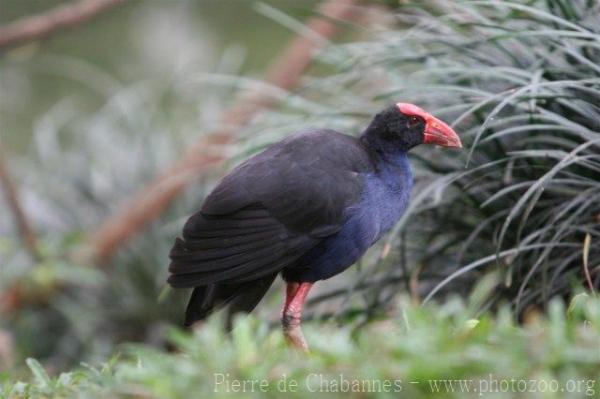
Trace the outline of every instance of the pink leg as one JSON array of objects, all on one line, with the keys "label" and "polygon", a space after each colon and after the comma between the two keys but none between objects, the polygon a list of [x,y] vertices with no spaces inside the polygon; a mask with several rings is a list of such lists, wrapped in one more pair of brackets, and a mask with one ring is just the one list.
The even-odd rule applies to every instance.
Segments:
[{"label": "pink leg", "polygon": [[290,344],[302,350],[308,350],[308,345],[303,335],[301,328],[301,314],[303,305],[309,291],[314,283],[287,283],[286,288],[286,297],[285,304],[283,308],[281,321],[284,335]]}]

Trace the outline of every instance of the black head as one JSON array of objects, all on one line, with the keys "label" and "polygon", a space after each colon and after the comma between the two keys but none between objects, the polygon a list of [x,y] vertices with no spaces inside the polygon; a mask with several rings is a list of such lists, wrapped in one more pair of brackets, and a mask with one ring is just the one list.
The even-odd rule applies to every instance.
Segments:
[{"label": "black head", "polygon": [[434,117],[415,105],[406,103],[399,103],[385,109],[377,114],[363,134],[362,139],[374,150],[378,152],[406,152],[420,144],[435,144],[448,147],[462,147],[460,140],[454,131],[442,121]]}]

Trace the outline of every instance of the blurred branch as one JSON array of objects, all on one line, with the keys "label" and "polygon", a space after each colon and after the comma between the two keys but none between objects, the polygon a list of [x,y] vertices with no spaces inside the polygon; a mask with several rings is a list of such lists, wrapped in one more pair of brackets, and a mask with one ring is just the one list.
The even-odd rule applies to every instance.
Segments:
[{"label": "blurred branch", "polygon": [[9,172],[8,167],[4,159],[1,146],[0,149],[0,184],[3,188],[5,194],[6,200],[15,220],[15,222],[19,229],[21,238],[25,247],[34,260],[39,260],[40,256],[37,247],[37,240],[28,218],[21,205],[18,196],[18,190]]},{"label": "blurred branch", "polygon": [[[262,110],[272,105],[273,100],[264,96],[260,89],[239,94],[233,106],[224,112],[221,119],[221,127],[203,136],[174,164],[125,202],[123,206],[98,229],[90,235],[89,246],[85,249],[83,261],[100,261],[108,259],[120,245],[156,218],[191,181],[223,161],[225,157],[224,146],[232,142],[236,131]],[[298,35],[270,65],[265,79],[269,84],[288,90],[297,86],[304,71],[312,62],[314,52],[322,45],[322,41],[315,42],[313,38]],[[360,0],[329,0],[321,4],[318,12],[325,17],[311,17],[306,24],[308,29],[325,38],[330,38],[338,32],[339,28],[336,20],[352,21],[364,17],[357,6]],[[223,150],[215,149],[215,146],[222,146]]]},{"label": "blurred branch", "polygon": [[14,342],[10,333],[0,328],[0,369],[8,369],[14,362]]},{"label": "blurred branch", "polygon": [[26,17],[1,27],[0,28],[0,50],[24,44],[33,41],[45,38],[63,29],[69,28],[85,22],[99,14],[115,6],[126,2],[128,0],[82,0],[77,2],[61,5],[42,14],[33,16]]}]

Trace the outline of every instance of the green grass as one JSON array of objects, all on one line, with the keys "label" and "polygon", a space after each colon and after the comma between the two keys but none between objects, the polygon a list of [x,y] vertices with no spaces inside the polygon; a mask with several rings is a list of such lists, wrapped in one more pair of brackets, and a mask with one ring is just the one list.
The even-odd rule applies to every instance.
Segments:
[{"label": "green grass", "polygon": [[[304,85],[293,93],[271,88],[278,105],[239,131],[240,140],[229,148],[234,163],[282,137],[312,125],[358,134],[372,114],[391,102],[412,101],[453,125],[467,148],[461,153],[423,146],[410,153],[417,182],[409,210],[396,229],[354,268],[324,284],[322,293],[311,297],[307,318],[339,320],[344,327],[333,327],[332,321],[312,326],[311,339],[315,348],[310,357],[296,357],[284,349],[278,333],[249,320],[238,329],[250,346],[249,352],[238,349],[238,343],[219,336],[213,324],[198,337],[175,336],[184,355],[166,354],[156,349],[125,350],[104,372],[87,369],[48,383],[39,371],[37,381],[21,389],[48,390],[71,377],[66,386],[108,394],[140,390],[186,392],[188,386],[201,393],[210,388],[212,371],[226,370],[236,376],[253,375],[235,357],[268,352],[267,365],[275,370],[270,378],[277,379],[286,370],[300,378],[311,366],[328,373],[373,371],[425,382],[415,368],[430,369],[435,376],[508,376],[512,370],[528,377],[590,378],[598,363],[577,360],[597,354],[584,338],[590,333],[597,349],[597,323],[590,329],[578,319],[562,322],[558,305],[548,305],[554,297],[568,298],[584,285],[600,286],[600,67],[600,12],[595,1],[536,0],[532,1],[403,1],[382,25],[358,30],[361,36],[341,45],[333,43],[317,56],[321,64],[303,78]],[[1,319],[0,329],[15,341],[13,366],[23,368],[25,357],[35,357],[50,370],[64,370],[82,361],[100,365],[125,341],[162,347],[166,331],[181,322],[186,293],[181,291],[158,299],[165,286],[169,249],[182,224],[214,184],[216,175],[200,179],[164,215],[118,253],[105,272],[81,268],[67,257],[122,201],[181,155],[186,147],[215,124],[215,115],[227,106],[235,89],[264,83],[240,75],[225,61],[209,74],[180,71],[168,81],[151,79],[123,85],[100,69],[81,70],[78,61],[58,58],[55,66],[66,79],[83,79],[96,89],[104,106],[90,113],[77,96],[58,101],[33,126],[32,146],[23,158],[10,160],[25,204],[39,235],[44,259],[40,264],[31,261],[19,243],[17,231],[0,222],[11,235],[0,239],[0,291],[17,284],[23,287],[22,309]],[[388,322],[366,323],[386,316],[400,293],[411,292],[414,298],[444,302],[449,294],[466,294],[482,279],[487,291],[463,313],[453,299],[440,308],[408,309]],[[550,319],[517,328],[512,319],[525,318],[532,307],[548,311]],[[281,304],[275,289],[257,311],[266,314]],[[459,332],[468,318],[480,318],[479,326],[462,336]],[[405,385],[411,397],[426,396],[424,385]],[[512,307],[492,317],[485,311],[507,303]],[[564,333],[561,350],[553,346],[555,330]],[[280,13],[262,6],[261,11],[276,19]],[[3,382],[4,393],[20,388]],[[389,243],[389,256],[381,256],[384,243]]]},{"label": "green grass", "polygon": [[[502,308],[496,316],[486,315],[473,320],[473,307],[455,298],[440,306],[417,307],[405,301],[398,302],[398,310],[388,319],[375,321],[360,329],[330,324],[309,324],[304,330],[312,347],[310,354],[299,353],[287,347],[280,333],[251,317],[238,320],[231,336],[224,335],[216,318],[191,335],[175,329],[168,335],[176,350],[170,352],[139,345],[124,346],[110,361],[101,366],[84,365],[76,370],[49,376],[39,363],[32,359],[27,360],[29,371],[22,374],[23,382],[17,382],[4,375],[0,378],[0,393],[10,398],[83,397],[145,397],[168,398],[209,397],[240,397],[239,389],[246,389],[245,397],[280,397],[283,388],[296,397],[305,397],[315,391],[322,391],[315,397],[348,397],[347,389],[355,397],[398,397],[398,389],[404,398],[455,398],[489,396],[485,390],[498,391],[490,397],[521,398],[597,397],[600,393],[600,302],[581,293],[567,311],[560,300],[551,302],[547,316],[532,312],[524,325],[516,325],[508,307]],[[525,384],[538,393],[521,392]],[[469,380],[462,383],[448,380]]]}]

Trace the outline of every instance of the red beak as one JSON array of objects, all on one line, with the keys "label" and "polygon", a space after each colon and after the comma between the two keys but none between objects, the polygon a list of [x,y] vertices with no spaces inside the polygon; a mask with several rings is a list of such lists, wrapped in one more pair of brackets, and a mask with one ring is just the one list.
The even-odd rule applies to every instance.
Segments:
[{"label": "red beak", "polygon": [[412,104],[406,103],[398,103],[397,106],[400,111],[404,114],[410,116],[412,115],[421,117],[425,120],[426,124],[424,132],[424,144],[434,144],[446,147],[453,147],[462,148],[462,144],[459,137],[453,129],[445,123],[431,115],[422,109]]}]

